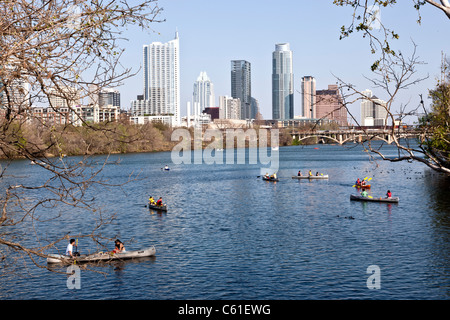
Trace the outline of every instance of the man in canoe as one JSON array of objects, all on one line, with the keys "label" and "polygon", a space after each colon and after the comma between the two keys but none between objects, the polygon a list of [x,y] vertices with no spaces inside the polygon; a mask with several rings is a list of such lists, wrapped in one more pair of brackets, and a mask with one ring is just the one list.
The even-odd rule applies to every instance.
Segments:
[{"label": "man in canoe", "polygon": [[386,198],[391,198],[392,196],[391,192],[392,191],[388,190],[386,196]]},{"label": "man in canoe", "polygon": [[300,170],[298,172],[298,176],[302,176],[302,174]]},{"label": "man in canoe", "polygon": [[361,193],[361,196],[364,197],[368,197],[368,193],[364,188]]},{"label": "man in canoe", "polygon": [[308,174],[310,175],[308,176],[312,176],[312,173],[310,169]]},{"label": "man in canoe", "polygon": [[80,255],[78,252],[74,251],[75,239],[71,239],[66,249],[66,256],[73,258]]},{"label": "man in canoe", "polygon": [[149,199],[149,204],[154,205],[155,203],[155,201],[153,197],[151,195]]},{"label": "man in canoe", "polygon": [[161,206],[163,205],[162,197],[161,197],[156,201],[156,205]]}]

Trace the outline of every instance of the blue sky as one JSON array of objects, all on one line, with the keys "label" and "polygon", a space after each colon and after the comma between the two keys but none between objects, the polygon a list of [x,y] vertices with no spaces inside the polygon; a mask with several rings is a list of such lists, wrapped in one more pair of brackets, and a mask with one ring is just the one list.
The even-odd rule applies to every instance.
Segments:
[{"label": "blue sky", "polygon": [[[383,90],[374,88],[363,76],[371,77],[370,66],[375,58],[370,52],[368,41],[355,32],[350,38],[339,40],[341,26],[350,24],[352,12],[350,8],[337,7],[329,0],[308,1],[304,0],[239,0],[216,1],[206,0],[160,0],[159,5],[164,9],[160,17],[166,22],[153,24],[149,32],[132,27],[123,34],[128,40],[125,44],[126,50],[121,63],[137,72],[142,64],[142,46],[155,41],[166,42],[174,38],[175,30],[179,31],[180,43],[181,115],[186,115],[186,102],[191,99],[194,82],[202,70],[206,72],[215,85],[216,105],[220,95],[230,95],[230,60],[241,59],[249,61],[252,67],[252,96],[259,100],[261,112],[266,120],[271,118],[271,82],[272,54],[276,43],[289,42],[293,53],[295,100],[295,115],[301,115],[300,86],[302,76],[309,75],[316,77],[317,89],[326,89],[328,85],[336,83],[336,76],[351,83],[361,90],[369,88],[380,98],[387,98]],[[410,103],[411,107],[417,106],[420,92],[427,98],[427,89],[433,87],[440,72],[441,52],[450,55],[450,20],[438,10],[428,5],[422,8],[422,25],[416,23],[418,17],[411,1],[402,1],[393,8],[381,8],[381,21],[390,26],[400,34],[400,40],[393,42],[393,48],[408,55],[412,50],[412,40],[418,45],[416,54],[427,64],[418,67],[416,75],[430,77],[400,95],[393,109],[398,111],[400,104]],[[119,87],[122,107],[128,110],[131,100],[143,92],[142,71],[135,76],[125,81],[123,86]],[[359,118],[359,103],[349,109]]]}]

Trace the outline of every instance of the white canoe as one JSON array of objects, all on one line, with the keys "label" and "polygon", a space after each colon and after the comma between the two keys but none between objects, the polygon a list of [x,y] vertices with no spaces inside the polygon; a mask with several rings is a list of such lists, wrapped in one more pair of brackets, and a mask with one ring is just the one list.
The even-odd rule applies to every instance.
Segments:
[{"label": "white canoe", "polygon": [[328,175],[314,176],[304,175],[306,176],[292,176],[292,179],[328,179]]},{"label": "white canoe", "polygon": [[357,195],[350,195],[350,200],[359,201],[365,201],[378,202],[397,203],[399,202],[399,197],[392,197],[388,198],[376,197],[370,196],[372,197],[365,197]]},{"label": "white canoe", "polygon": [[74,259],[64,255],[54,254],[48,255],[51,256],[47,258],[47,263],[51,264],[55,263],[70,264],[74,262],[75,259],[78,262],[92,262],[105,261],[120,260],[137,258],[153,256],[156,254],[156,250],[154,246],[146,249],[134,251],[129,251],[121,253],[114,253],[108,252],[102,253],[102,252],[86,255],[80,255]]}]

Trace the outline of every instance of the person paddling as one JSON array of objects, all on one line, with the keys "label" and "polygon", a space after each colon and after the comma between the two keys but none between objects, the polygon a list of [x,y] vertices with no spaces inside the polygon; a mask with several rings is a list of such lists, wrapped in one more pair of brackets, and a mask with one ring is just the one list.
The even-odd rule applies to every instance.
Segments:
[{"label": "person paddling", "polygon": [[368,196],[368,192],[365,190],[364,189],[361,193],[362,198],[363,197],[367,197]]},{"label": "person paddling", "polygon": [[79,253],[75,251],[74,252],[75,239],[71,239],[69,242],[69,243],[66,248],[66,256],[68,256],[72,258],[76,258],[74,257],[79,256]]},{"label": "person paddling", "polygon": [[125,248],[122,242],[118,239],[116,239],[115,242],[115,247],[113,251],[113,253],[117,253],[126,252]]},{"label": "person paddling", "polygon": [[387,198],[391,198],[392,196],[392,194],[390,190],[388,190],[386,196]]},{"label": "person paddling", "polygon": [[156,205],[161,206],[163,205],[162,197],[161,197],[157,200]]}]

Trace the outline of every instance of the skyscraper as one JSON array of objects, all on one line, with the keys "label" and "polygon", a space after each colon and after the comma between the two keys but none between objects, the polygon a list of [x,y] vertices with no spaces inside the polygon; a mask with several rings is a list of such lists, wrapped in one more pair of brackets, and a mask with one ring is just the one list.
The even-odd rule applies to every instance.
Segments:
[{"label": "skyscraper", "polygon": [[204,112],[205,108],[211,108],[215,107],[215,103],[214,86],[209,77],[208,77],[206,72],[201,72],[199,76],[194,84],[193,95],[194,115],[199,115]]},{"label": "skyscraper", "polygon": [[316,80],[311,76],[302,76],[301,92],[302,96],[302,101],[303,117],[313,119],[315,119],[317,115],[316,114]]},{"label": "skyscraper", "polygon": [[361,101],[361,121],[360,125],[365,126],[382,126],[386,124],[387,112],[386,107],[386,102],[380,99],[373,95],[371,90],[367,89],[361,93],[366,97]]},{"label": "skyscraper", "polygon": [[294,97],[293,92],[294,84],[292,58],[292,52],[290,49],[289,43],[276,44],[275,52],[274,50],[273,55],[272,90],[272,119],[294,119]]},{"label": "skyscraper", "polygon": [[231,60],[231,96],[235,99],[240,99],[241,105],[240,115],[240,119],[250,119],[252,116],[252,108],[251,85],[251,66],[250,62],[243,60]]},{"label": "skyscraper", "polygon": [[144,96],[144,100],[149,101],[147,113],[157,115],[169,115],[173,116],[172,125],[178,125],[181,123],[180,108],[180,87],[179,64],[179,43],[178,32],[176,32],[175,39],[166,43],[156,42],[143,46]]},{"label": "skyscraper", "polygon": [[344,106],[344,102],[339,90],[338,85],[328,85],[328,89],[322,90],[317,90],[316,93],[315,114],[315,118],[320,119],[328,119],[336,122],[340,126],[348,126],[347,115],[347,110]]}]

